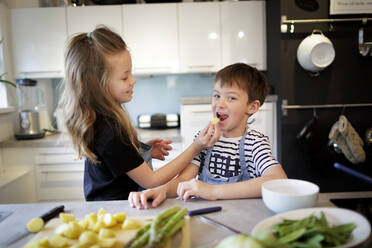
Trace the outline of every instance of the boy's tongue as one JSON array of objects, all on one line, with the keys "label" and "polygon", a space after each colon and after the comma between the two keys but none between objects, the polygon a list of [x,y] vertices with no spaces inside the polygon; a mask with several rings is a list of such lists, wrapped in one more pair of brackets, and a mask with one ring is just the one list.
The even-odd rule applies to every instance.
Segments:
[{"label": "boy's tongue", "polygon": [[223,121],[228,118],[228,115],[224,114],[218,114],[217,117],[221,120],[219,121]]}]

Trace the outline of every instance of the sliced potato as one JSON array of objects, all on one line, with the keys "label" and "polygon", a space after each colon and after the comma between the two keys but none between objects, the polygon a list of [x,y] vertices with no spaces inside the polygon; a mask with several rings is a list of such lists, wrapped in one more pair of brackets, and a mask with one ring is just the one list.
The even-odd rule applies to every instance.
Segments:
[{"label": "sliced potato", "polygon": [[52,248],[53,247],[59,248],[62,247],[66,247],[68,244],[68,239],[59,235],[54,235],[54,236],[51,241]]},{"label": "sliced potato", "polygon": [[83,220],[79,220],[78,223],[84,230],[88,229],[89,225],[89,221],[86,219],[81,219]]},{"label": "sliced potato", "polygon": [[48,238],[45,238],[40,241],[39,242],[39,246],[45,248],[49,248],[50,246],[51,248],[50,243]]},{"label": "sliced potato", "polygon": [[98,233],[101,228],[105,228],[106,227],[105,223],[101,220],[99,221],[97,221],[92,230],[93,230],[93,231]]},{"label": "sliced potato", "polygon": [[63,235],[63,234],[68,228],[68,224],[66,223],[62,223],[64,224],[61,224],[58,226],[57,227],[55,230],[55,233],[58,235]]},{"label": "sliced potato", "polygon": [[100,239],[111,238],[116,237],[116,236],[115,232],[109,229],[105,228],[101,228],[99,231],[98,236]]},{"label": "sliced potato", "polygon": [[75,221],[72,221],[67,224],[68,226],[68,227],[63,233],[64,236],[71,239],[75,239],[79,237],[79,235],[83,232],[83,228]]},{"label": "sliced potato", "polygon": [[111,227],[117,224],[117,221],[116,220],[111,213],[106,213],[105,215],[104,213],[103,220],[103,221],[106,227]]},{"label": "sliced potato", "polygon": [[109,248],[114,246],[117,241],[117,239],[115,238],[106,238],[104,239],[99,239],[99,246],[105,248]]},{"label": "sliced potato", "polygon": [[117,222],[122,223],[125,221],[126,217],[126,213],[122,212],[124,213],[118,213],[113,215]]},{"label": "sliced potato", "polygon": [[35,233],[35,232],[39,232],[43,227],[44,226],[44,222],[43,219],[39,218],[34,218],[27,223],[27,227],[29,231]]},{"label": "sliced potato", "polygon": [[122,229],[126,230],[133,229],[137,229],[141,227],[141,224],[134,220],[130,219],[126,219],[123,223],[122,225]]},{"label": "sliced potato", "polygon": [[88,220],[90,224],[95,224],[97,221],[97,213],[93,212],[94,213],[91,213],[85,216],[85,220],[86,219]]},{"label": "sliced potato", "polygon": [[97,233],[96,233],[92,231],[85,231],[80,235],[79,239],[79,243],[91,246],[92,245],[97,243],[98,241],[98,237]]},{"label": "sliced potato", "polygon": [[218,117],[214,117],[212,121],[211,121],[213,125],[217,124],[220,120]]},{"label": "sliced potato", "polygon": [[72,214],[65,213],[61,213],[60,212],[59,217],[63,223],[68,223],[75,220],[76,219],[74,215]]}]

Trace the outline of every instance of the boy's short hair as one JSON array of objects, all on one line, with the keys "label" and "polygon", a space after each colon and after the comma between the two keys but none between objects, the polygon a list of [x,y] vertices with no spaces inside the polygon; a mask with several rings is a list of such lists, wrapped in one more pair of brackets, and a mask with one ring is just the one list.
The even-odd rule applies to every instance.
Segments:
[{"label": "boy's short hair", "polygon": [[215,77],[214,83],[220,82],[221,86],[230,86],[235,85],[245,91],[248,95],[248,99],[249,103],[255,100],[259,100],[259,101],[262,106],[266,97],[269,93],[270,89],[265,76],[262,72],[260,72],[255,68],[248,65],[244,63],[237,63],[226,66],[222,69],[218,71]]}]

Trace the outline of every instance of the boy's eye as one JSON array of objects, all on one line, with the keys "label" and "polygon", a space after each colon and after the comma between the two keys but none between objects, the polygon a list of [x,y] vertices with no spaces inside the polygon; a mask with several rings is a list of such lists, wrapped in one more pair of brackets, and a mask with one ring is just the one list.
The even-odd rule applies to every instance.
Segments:
[{"label": "boy's eye", "polygon": [[231,101],[236,100],[236,98],[234,97],[229,97],[228,100]]},{"label": "boy's eye", "polygon": [[217,94],[214,94],[213,96],[214,98],[218,98],[221,97]]},{"label": "boy's eye", "polygon": [[128,78],[123,78],[122,80],[126,81]]}]

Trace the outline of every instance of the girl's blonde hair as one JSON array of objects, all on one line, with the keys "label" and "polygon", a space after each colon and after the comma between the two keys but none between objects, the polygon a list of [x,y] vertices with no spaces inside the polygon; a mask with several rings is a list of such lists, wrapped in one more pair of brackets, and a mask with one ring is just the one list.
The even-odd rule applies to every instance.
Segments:
[{"label": "girl's blonde hair", "polygon": [[94,124],[98,115],[102,116],[109,119],[114,123],[113,127],[116,133],[124,143],[130,143],[138,149],[139,143],[136,130],[133,126],[129,116],[125,110],[118,102],[114,100],[109,91],[108,86],[111,74],[111,69],[106,57],[115,55],[123,51],[127,51],[127,47],[125,43],[119,35],[104,26],[99,26],[93,32],[87,33],[82,33],[72,37],[68,44],[65,55],[65,77],[63,81],[64,88],[59,105],[63,112],[67,129],[72,139],[74,147],[78,153],[79,159],[83,156],[87,157],[95,164],[99,163],[97,156],[92,150],[94,139]]}]

